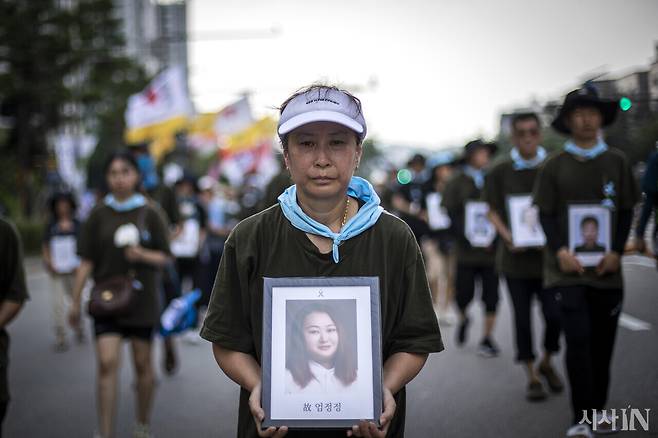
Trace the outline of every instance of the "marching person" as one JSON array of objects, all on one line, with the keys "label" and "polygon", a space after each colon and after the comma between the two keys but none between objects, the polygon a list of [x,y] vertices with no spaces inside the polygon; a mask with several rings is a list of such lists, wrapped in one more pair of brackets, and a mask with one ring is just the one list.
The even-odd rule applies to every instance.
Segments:
[{"label": "marching person", "polygon": [[111,154],[106,163],[104,169],[109,192],[94,209],[83,226],[78,243],[78,251],[81,263],[76,275],[72,304],[69,319],[72,326],[76,328],[80,324],[82,290],[87,279],[90,275],[96,283],[134,271],[136,280],[142,285],[128,316],[97,318],[93,320],[98,368],[97,376],[99,437],[110,438],[114,436],[118,377],[122,339],[129,339],[131,343],[134,368],[136,375],[136,411],[137,423],[134,430],[133,438],[144,438],[151,437],[149,424],[155,386],[155,378],[152,363],[152,338],[159,321],[159,306],[157,294],[156,273],[170,259],[167,227],[160,208],[139,192],[140,180],[138,165],[130,152],[118,151]]},{"label": "marching person", "polygon": [[333,86],[313,85],[294,94],[283,103],[278,128],[286,165],[294,184],[279,197],[279,203],[237,224],[227,240],[201,336],[213,344],[213,351],[219,367],[241,387],[238,427],[238,437],[280,437],[288,434],[292,437],[345,437],[346,431],[289,431],[287,427],[261,429],[260,425],[265,413],[261,405],[261,370],[263,298],[263,277],[346,276],[378,276],[380,287],[383,370],[383,412],[380,417],[381,429],[372,423],[361,421],[348,430],[346,436],[399,437],[404,435],[405,387],[423,367],[429,353],[441,351],[443,347],[419,248],[409,227],[402,221],[381,209],[377,195],[369,181],[353,176],[361,158],[366,126],[359,99]]},{"label": "marching person", "polygon": [[[547,246],[544,255],[544,287],[555,291],[560,306],[566,343],[566,362],[573,414],[573,426],[567,430],[566,437],[589,438],[592,432],[586,420],[596,424],[596,429],[610,431],[611,426],[603,413],[607,399],[610,379],[610,367],[619,317],[623,299],[623,283],[620,259],[630,229],[633,208],[638,199],[637,187],[629,163],[623,153],[608,146],[602,136],[601,129],[612,124],[616,118],[617,102],[601,99],[591,84],[569,93],[552,124],[553,128],[569,137],[563,150],[548,159],[540,171],[534,193],[534,201],[539,208],[541,221],[547,240]],[[611,248],[594,268],[585,268],[569,247],[569,219],[569,207],[571,203],[590,204],[607,208],[610,213],[610,230]]]},{"label": "marching person", "polygon": [[392,196],[392,203],[394,210],[399,216],[403,220],[410,226],[419,244],[422,239],[429,231],[426,221],[421,218],[421,211],[425,191],[428,179],[426,164],[426,158],[421,154],[416,153],[407,163],[408,170],[411,172],[411,180],[406,183],[398,183],[395,191]]},{"label": "marching person", "polygon": [[[72,193],[68,192],[58,192],[53,195],[50,201],[50,221],[45,229],[42,247],[42,258],[50,277],[52,287],[53,313],[55,325],[55,351],[63,351],[67,349],[68,345],[66,333],[67,326],[66,315],[72,292],[75,272],[79,264],[79,259],[76,254],[77,243],[80,227],[79,223],[75,216],[77,204]],[[84,341],[84,332],[81,326],[74,328],[78,343]]]},{"label": "marching person", "polygon": [[[459,319],[456,340],[458,346],[462,346],[466,342],[468,328],[470,321],[467,315],[467,308],[474,296],[476,278],[481,280],[481,299],[484,303],[485,313],[483,336],[479,345],[478,353],[485,357],[496,357],[499,353],[499,348],[494,342],[493,338],[499,294],[498,289],[498,277],[494,266],[495,256],[493,235],[486,246],[474,246],[467,236],[469,231],[466,227],[466,219],[465,211],[467,203],[480,201],[484,185],[485,170],[489,164],[491,157],[497,150],[497,145],[479,140],[473,140],[465,145],[464,152],[465,165],[448,183],[444,191],[442,204],[446,209],[451,220],[452,230],[456,240],[456,301],[459,311]],[[476,215],[473,219],[473,231],[488,233],[487,228],[490,224],[484,215]]]},{"label": "marching person", "polygon": [[9,348],[10,339],[6,329],[19,313],[28,297],[23,260],[23,249],[20,238],[13,224],[0,216],[0,438],[2,437],[2,427],[10,399],[8,378]]},{"label": "marching person", "polygon": [[[499,236],[496,263],[498,273],[504,275],[513,306],[516,344],[516,360],[525,365],[528,379],[526,397],[530,401],[544,400],[547,396],[539,376],[544,377],[550,389],[554,392],[561,392],[563,388],[562,382],[551,364],[551,357],[559,351],[560,317],[554,290],[544,290],[542,282],[542,251],[541,247],[520,248],[515,246],[510,226],[510,212],[506,200],[511,196],[531,195],[539,168],[546,158],[546,151],[540,146],[541,138],[541,128],[538,116],[533,113],[516,114],[512,119],[512,142],[514,146],[507,158],[497,163],[490,171],[485,179],[484,198],[489,206],[489,218],[496,228]],[[535,367],[535,354],[533,346],[532,323],[531,313],[533,296],[540,300],[545,326],[543,340],[543,355],[537,367]],[[528,206],[534,210],[521,211],[518,213],[528,215],[536,212],[535,208]],[[539,221],[536,216],[532,221]]]},{"label": "marching person", "polygon": [[454,239],[450,231],[451,223],[445,207],[441,206],[441,202],[445,188],[454,171],[455,160],[452,153],[430,160],[430,176],[424,189],[424,195],[421,204],[421,216],[427,224],[428,233],[421,241],[421,248],[425,259],[427,275],[434,304],[438,310],[439,322],[445,325],[451,325],[456,322],[457,317],[452,308],[454,297],[454,279],[456,266],[454,244]]}]

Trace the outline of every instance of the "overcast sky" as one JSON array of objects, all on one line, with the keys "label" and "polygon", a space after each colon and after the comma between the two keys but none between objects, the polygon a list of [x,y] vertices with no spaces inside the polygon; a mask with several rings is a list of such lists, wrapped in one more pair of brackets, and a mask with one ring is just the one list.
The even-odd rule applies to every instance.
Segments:
[{"label": "overcast sky", "polygon": [[502,1],[480,0],[326,0],[320,1],[308,0],[188,0],[188,27],[192,37],[205,32],[280,29],[278,35],[271,38],[232,40],[194,40],[189,43],[190,82],[194,100],[200,111],[216,110],[236,99],[243,90],[251,90],[254,113],[266,114],[299,87],[318,81],[327,81],[361,89],[355,93],[362,99],[370,136],[390,144],[415,145],[434,148],[457,145],[476,135],[493,136],[497,132],[499,112],[564,94],[593,72],[608,71],[615,76],[649,64],[655,57],[654,45],[658,40],[658,0],[554,0],[546,1],[510,0]]}]

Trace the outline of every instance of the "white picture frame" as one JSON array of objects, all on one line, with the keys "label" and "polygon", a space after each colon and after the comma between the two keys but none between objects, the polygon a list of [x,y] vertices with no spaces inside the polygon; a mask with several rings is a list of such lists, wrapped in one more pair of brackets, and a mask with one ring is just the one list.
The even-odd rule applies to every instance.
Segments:
[{"label": "white picture frame", "polygon": [[506,200],[508,216],[508,222],[512,236],[512,243],[515,248],[538,248],[543,247],[546,243],[546,237],[541,225],[539,218],[539,211],[536,205],[533,205],[532,194],[517,194],[513,195],[509,195]]},{"label": "white picture frame", "polygon": [[364,419],[378,424],[382,410],[382,369],[378,277],[323,277],[319,278],[264,278],[264,289],[262,377],[263,387],[261,403],[265,412],[262,428],[285,426],[294,429],[347,429]]},{"label": "white picture frame", "polygon": [[75,235],[56,235],[51,238],[49,245],[52,266],[55,272],[61,274],[66,274],[74,272],[80,264],[80,260],[77,254],[77,241]]},{"label": "white picture frame", "polygon": [[489,220],[487,215],[489,210],[489,206],[486,202],[478,201],[467,201],[464,207],[465,211],[464,220],[464,231],[466,239],[468,240],[472,247],[486,248],[491,246],[496,236],[496,231],[494,226]]},{"label": "white picture frame", "polygon": [[449,229],[451,225],[451,220],[447,212],[446,208],[441,205],[442,199],[442,195],[437,192],[432,192],[427,195],[425,199],[426,203],[426,209],[428,216],[428,224],[430,229],[436,231]]},{"label": "white picture frame", "polygon": [[597,265],[606,253],[611,250],[611,219],[610,210],[600,204],[570,204],[568,208],[569,249],[573,252],[583,267],[593,267]]}]

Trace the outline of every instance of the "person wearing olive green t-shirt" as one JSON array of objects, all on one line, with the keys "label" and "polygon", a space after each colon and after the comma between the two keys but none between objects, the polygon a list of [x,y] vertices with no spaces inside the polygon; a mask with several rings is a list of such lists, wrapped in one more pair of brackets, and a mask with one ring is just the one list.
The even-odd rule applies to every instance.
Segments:
[{"label": "person wearing olive green t-shirt", "polygon": [[136,411],[137,422],[133,437],[150,437],[149,424],[155,386],[155,378],[152,366],[152,335],[159,322],[159,305],[156,285],[157,271],[170,260],[168,234],[162,211],[138,191],[139,185],[139,173],[137,164],[129,152],[118,151],[110,155],[104,169],[110,193],[94,208],[83,226],[78,242],[78,251],[81,262],[76,274],[72,305],[69,316],[70,324],[75,327],[79,324],[81,296],[84,285],[89,275],[97,283],[118,275],[127,275],[132,272],[142,287],[137,291],[133,307],[127,316],[94,318],[94,329],[98,368],[98,418],[100,435],[105,438],[113,437],[122,338],[130,338],[136,375]]},{"label": "person wearing olive green t-shirt", "polygon": [[[130,145],[129,149],[136,161],[139,169],[142,187],[146,193],[161,209],[171,229],[171,238],[177,237],[182,232],[181,219],[178,202],[174,190],[163,182],[158,174],[155,161],[149,151],[149,143],[138,143]],[[167,308],[171,301],[181,295],[181,284],[174,258],[164,266],[159,274],[158,284],[162,297],[162,311]],[[167,336],[162,339],[164,352],[162,366],[165,373],[171,375],[175,372],[178,366],[178,360],[173,336]]]},{"label": "person wearing olive green t-shirt", "polygon": [[[542,288],[542,248],[521,248],[515,247],[510,227],[509,210],[507,203],[510,196],[527,196],[531,194],[538,171],[546,156],[546,151],[540,146],[541,138],[540,120],[534,112],[515,115],[512,120],[512,141],[514,145],[509,157],[496,164],[489,172],[486,178],[483,197],[489,206],[489,218],[496,228],[500,237],[497,250],[497,269],[500,274],[504,275],[513,306],[516,348],[516,360],[526,366],[528,378],[526,398],[531,401],[546,400],[546,393],[540,380],[540,376],[545,377],[549,387],[555,392],[562,392],[563,384],[551,364],[551,356],[559,350],[560,318],[554,291]],[[542,360],[536,368],[533,344],[531,310],[534,295],[540,301],[545,324]],[[539,221],[535,210],[533,220]],[[528,215],[531,209],[520,213]]]},{"label": "person wearing olive green t-shirt", "polygon": [[[633,208],[638,200],[638,191],[629,163],[622,152],[607,146],[600,133],[601,128],[613,123],[617,108],[616,102],[601,99],[590,84],[583,88],[570,92],[552,125],[557,130],[569,136],[564,148],[549,158],[541,169],[534,191],[534,202],[539,207],[541,223],[546,235],[547,245],[544,254],[544,286],[556,291],[560,306],[566,342],[566,361],[573,413],[573,426],[566,432],[569,437],[588,437],[592,433],[585,424],[578,424],[586,411],[591,416],[592,410],[597,410],[596,421],[598,431],[610,427],[601,412],[605,407],[608,395],[610,368],[617,326],[623,299],[623,284],[620,260],[630,228]],[[608,208],[610,212],[610,227],[611,251],[607,252],[596,267],[584,268],[568,245],[569,240],[568,229],[579,228],[568,224],[570,203],[591,204]]]},{"label": "person wearing olive green t-shirt", "polygon": [[[485,357],[493,357],[499,355],[499,350],[492,337],[495,324],[498,300],[498,277],[494,265],[495,255],[493,242],[487,247],[474,247],[467,237],[465,210],[468,202],[480,201],[485,176],[485,170],[497,148],[496,144],[486,143],[481,140],[474,140],[465,145],[465,166],[448,182],[443,195],[442,204],[446,209],[451,220],[451,225],[456,241],[456,301],[460,314],[459,326],[457,332],[457,345],[461,347],[466,341],[469,321],[466,310],[474,296],[476,277],[481,281],[481,298],[485,305],[485,320],[483,337],[479,346],[479,354]],[[477,227],[482,229],[486,233],[490,225],[484,213],[475,217]]]},{"label": "person wearing olive green t-shirt", "polygon": [[0,216],[0,438],[2,434],[2,426],[10,399],[7,373],[9,360],[9,336],[6,329],[10,322],[17,316],[28,296],[23,265],[23,250],[20,238],[13,224]]},{"label": "person wearing olive green t-shirt", "polygon": [[[282,106],[278,130],[286,164],[294,183],[279,198],[279,203],[240,222],[227,239],[201,335],[212,344],[217,363],[227,376],[241,386],[237,437],[343,437],[347,436],[400,437],[404,435],[405,403],[405,387],[424,366],[429,353],[441,351],[443,347],[419,248],[409,227],[402,221],[383,210],[371,184],[353,174],[360,160],[366,129],[359,99],[335,87],[314,85],[294,94]],[[381,303],[382,383],[383,413],[375,413],[381,424],[381,430],[373,422],[359,421],[349,430],[290,430],[286,427],[260,429],[265,413],[261,405],[261,369],[264,277],[309,277],[378,276]]]}]

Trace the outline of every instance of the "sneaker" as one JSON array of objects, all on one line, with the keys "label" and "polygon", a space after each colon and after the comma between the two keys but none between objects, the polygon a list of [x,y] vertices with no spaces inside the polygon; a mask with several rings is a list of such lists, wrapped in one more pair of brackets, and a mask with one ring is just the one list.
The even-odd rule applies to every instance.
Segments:
[{"label": "sneaker", "polygon": [[489,358],[499,356],[499,350],[497,346],[493,342],[490,338],[486,337],[482,341],[479,346],[478,353],[481,356]]},{"label": "sneaker", "polygon": [[561,379],[550,364],[546,365],[542,363],[538,367],[538,373],[544,377],[551,391],[555,393],[559,393],[563,391],[564,387]]},{"label": "sneaker", "polygon": [[449,310],[439,310],[438,315],[438,321],[440,325],[448,327],[453,325],[457,323],[458,319],[456,314]]},{"label": "sneaker", "polygon": [[138,423],[137,423],[134,428],[132,437],[135,438],[154,438],[152,433],[150,432],[150,428],[148,424]]},{"label": "sneaker", "polygon": [[593,420],[595,424],[594,431],[595,434],[613,434],[618,432],[617,428],[613,426],[612,416],[608,414],[605,410],[600,411],[596,411]]},{"label": "sneaker", "polygon": [[463,346],[466,341],[469,322],[470,322],[468,318],[464,318],[459,324],[457,331],[457,336],[456,340],[457,346]]},{"label": "sneaker", "polygon": [[183,333],[182,338],[183,341],[188,344],[197,345],[199,344],[201,340],[199,332],[197,329],[189,329]]},{"label": "sneaker", "polygon": [[540,381],[537,380],[529,382],[526,391],[526,399],[529,401],[541,401],[547,399],[547,394],[544,389]]},{"label": "sneaker", "polygon": [[593,438],[593,434],[591,429],[588,425],[584,424],[575,424],[568,429],[566,433],[566,437],[571,438]]}]

